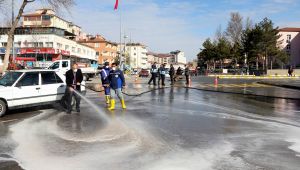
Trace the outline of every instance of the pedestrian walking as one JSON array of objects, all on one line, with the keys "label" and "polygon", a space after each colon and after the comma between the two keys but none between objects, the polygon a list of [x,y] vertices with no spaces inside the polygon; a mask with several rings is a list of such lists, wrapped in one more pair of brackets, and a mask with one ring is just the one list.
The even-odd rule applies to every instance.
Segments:
[{"label": "pedestrian walking", "polygon": [[176,75],[174,79],[175,82],[176,80],[177,82],[178,78],[179,80],[182,75],[182,70],[180,66],[179,66],[177,70],[176,71]]},{"label": "pedestrian walking", "polygon": [[156,86],[156,79],[158,72],[157,65],[156,67],[156,63],[155,61],[151,67],[150,74],[151,72],[151,77],[148,83],[150,85],[153,80],[153,85]]},{"label": "pedestrian walking", "polygon": [[170,66],[169,74],[170,76],[171,85],[174,85],[174,81],[175,69],[172,63]]},{"label": "pedestrian walking", "polygon": [[72,69],[66,72],[66,81],[67,87],[65,93],[66,100],[67,104],[67,113],[70,114],[71,114],[72,108],[72,104],[71,106],[72,101],[72,97],[74,96],[76,101],[76,111],[79,112],[80,112],[80,96],[76,93],[80,93],[81,91],[81,84],[83,80],[83,75],[80,69],[78,69],[78,66],[75,62],[72,66]]},{"label": "pedestrian walking", "polygon": [[185,65],[184,73],[186,78],[186,85],[189,85],[190,75],[190,70],[188,65]]},{"label": "pedestrian walking", "polygon": [[165,64],[162,64],[160,68],[159,67],[159,72],[160,76],[159,76],[162,83],[160,84],[163,86],[165,86],[165,77],[166,71]]},{"label": "pedestrian walking", "polygon": [[101,71],[100,73],[102,85],[104,89],[105,95],[106,105],[108,106],[110,102],[110,86],[109,86],[110,84],[109,79],[108,77],[111,70],[111,68],[109,66],[109,62],[105,62],[104,65],[104,66]]},{"label": "pedestrian walking", "polygon": [[122,108],[125,109],[126,109],[126,107],[124,99],[122,92],[122,88],[126,87],[125,86],[125,79],[122,71],[117,68],[117,64],[115,63],[113,63],[112,66],[112,68],[109,74],[110,90],[110,107],[107,109],[112,110],[116,109],[115,108],[115,99],[116,95],[117,95],[121,102]]},{"label": "pedestrian walking", "polygon": [[290,66],[288,70],[288,76],[291,77],[292,77],[293,71],[294,71],[292,66]]}]

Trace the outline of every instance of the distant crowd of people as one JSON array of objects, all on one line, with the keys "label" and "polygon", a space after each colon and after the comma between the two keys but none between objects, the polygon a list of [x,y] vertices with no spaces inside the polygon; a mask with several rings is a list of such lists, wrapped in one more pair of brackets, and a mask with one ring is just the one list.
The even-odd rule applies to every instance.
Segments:
[{"label": "distant crowd of people", "polygon": [[188,85],[190,80],[190,73],[191,75],[190,69],[188,65],[185,65],[185,67],[183,70],[180,66],[175,72],[175,69],[173,65],[171,63],[170,68],[170,70],[166,69],[166,64],[161,64],[159,68],[157,67],[157,63],[155,62],[151,67],[150,71],[151,75],[151,77],[148,83],[150,86],[152,82],[155,87],[157,85],[156,80],[158,77],[158,85],[160,85],[165,86],[165,82],[166,74],[168,73],[170,77],[170,85],[174,85],[174,82],[178,80],[180,77],[184,75],[186,80],[186,85]]}]

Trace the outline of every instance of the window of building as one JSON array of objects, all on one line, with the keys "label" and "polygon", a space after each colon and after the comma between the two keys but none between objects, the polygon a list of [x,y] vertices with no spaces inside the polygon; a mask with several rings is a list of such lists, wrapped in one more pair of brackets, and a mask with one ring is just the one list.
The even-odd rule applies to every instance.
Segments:
[{"label": "window of building", "polygon": [[6,47],[7,45],[7,43],[5,42],[3,42],[1,43],[2,47]]},{"label": "window of building", "polygon": [[38,45],[38,47],[43,47],[43,42],[39,42]]},{"label": "window of building", "polygon": [[133,54],[136,55],[136,53]]},{"label": "window of building", "polygon": [[69,45],[65,45],[65,50],[69,50]]},{"label": "window of building", "polygon": [[77,53],[81,53],[81,49],[79,47],[77,50]]},{"label": "window of building", "polygon": [[51,18],[51,16],[47,15],[42,15],[42,20],[47,21],[49,21]]},{"label": "window of building", "polygon": [[14,45],[15,47],[20,48],[21,46],[21,42],[15,42]]},{"label": "window of building", "polygon": [[286,47],[287,50],[290,50],[291,49],[291,45],[289,43]]},{"label": "window of building", "polygon": [[100,44],[99,43],[95,43],[95,48],[99,48],[100,46]]},{"label": "window of building", "polygon": [[288,33],[286,43],[290,43],[291,41],[291,35],[289,34]]},{"label": "window of building", "polygon": [[24,77],[18,82],[18,86],[30,86],[39,85],[39,73],[26,73]]},{"label": "window of building", "polygon": [[46,42],[45,45],[47,47],[53,48],[53,42]]},{"label": "window of building", "polygon": [[97,51],[96,54],[98,57],[100,53]]},{"label": "window of building", "polygon": [[37,42],[33,42],[33,47],[38,47],[39,45],[39,43]]},{"label": "window of building", "polygon": [[62,44],[61,43],[57,43],[57,47],[58,49],[62,49]]}]

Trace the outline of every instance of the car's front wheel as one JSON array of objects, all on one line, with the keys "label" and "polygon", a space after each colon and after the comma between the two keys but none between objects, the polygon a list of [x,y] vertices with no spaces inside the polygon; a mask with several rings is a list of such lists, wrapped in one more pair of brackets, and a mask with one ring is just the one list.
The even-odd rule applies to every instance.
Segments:
[{"label": "car's front wheel", "polygon": [[7,107],[6,103],[2,100],[0,100],[0,117],[4,115],[6,113]]}]

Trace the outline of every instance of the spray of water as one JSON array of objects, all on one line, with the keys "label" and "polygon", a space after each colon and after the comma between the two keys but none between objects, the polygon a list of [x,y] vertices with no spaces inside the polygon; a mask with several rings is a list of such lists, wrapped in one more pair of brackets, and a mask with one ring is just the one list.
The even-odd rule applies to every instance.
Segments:
[{"label": "spray of water", "polygon": [[100,117],[101,115],[101,117],[104,121],[108,122],[109,120],[108,116],[106,115],[104,110],[101,108],[100,108],[90,100],[77,91],[75,90],[73,91],[79,96],[89,105],[96,111],[96,114],[97,112]]}]

